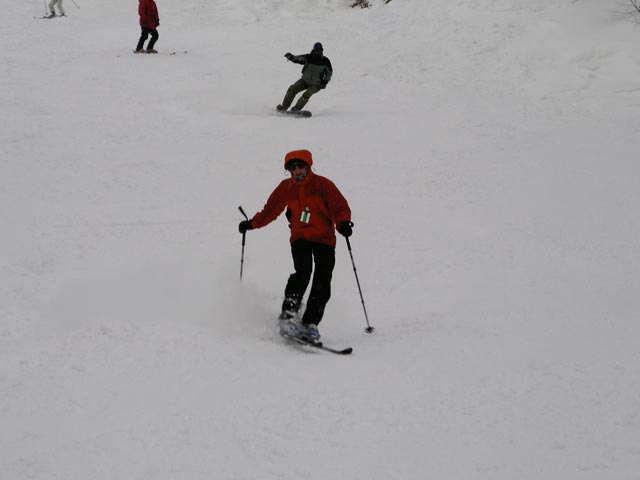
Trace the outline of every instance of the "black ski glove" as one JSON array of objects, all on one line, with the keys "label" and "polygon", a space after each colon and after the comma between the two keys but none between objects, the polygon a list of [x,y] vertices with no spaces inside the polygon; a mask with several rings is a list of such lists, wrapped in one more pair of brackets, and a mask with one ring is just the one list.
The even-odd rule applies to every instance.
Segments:
[{"label": "black ski glove", "polygon": [[247,232],[246,231],[254,229],[252,225],[251,220],[244,220],[239,223],[239,232],[243,234]]},{"label": "black ski glove", "polygon": [[292,60],[294,56],[290,53],[288,52],[284,55],[285,57],[286,58],[291,61]]},{"label": "black ski glove", "polygon": [[352,234],[352,228],[354,224],[352,222],[348,221],[345,220],[340,222],[337,227],[338,232],[345,237],[350,237]]},{"label": "black ski glove", "polygon": [[321,89],[325,89],[327,85],[327,82],[323,80],[320,85]]}]

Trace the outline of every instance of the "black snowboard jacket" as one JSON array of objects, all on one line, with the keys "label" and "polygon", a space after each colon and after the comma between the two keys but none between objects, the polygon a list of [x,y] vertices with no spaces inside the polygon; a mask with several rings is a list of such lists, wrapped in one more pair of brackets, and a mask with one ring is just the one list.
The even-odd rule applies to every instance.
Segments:
[{"label": "black snowboard jacket", "polygon": [[322,55],[310,54],[296,55],[289,59],[294,63],[300,64],[304,65],[302,72],[302,79],[310,85],[315,85],[323,88],[328,84],[331,79],[333,72],[331,63],[328,57]]}]

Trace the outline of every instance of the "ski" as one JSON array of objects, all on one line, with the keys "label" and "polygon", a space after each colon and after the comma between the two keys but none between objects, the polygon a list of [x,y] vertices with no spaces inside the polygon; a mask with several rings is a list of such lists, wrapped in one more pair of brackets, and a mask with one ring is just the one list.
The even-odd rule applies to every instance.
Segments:
[{"label": "ski", "polygon": [[134,54],[138,54],[157,55],[167,55],[171,56],[175,55],[179,53],[189,53],[186,50],[182,52],[175,51],[169,52],[163,52],[151,53],[144,50],[140,51],[132,50]]},{"label": "ski", "polygon": [[322,342],[308,342],[298,338],[292,337],[286,337],[289,339],[299,344],[315,348],[329,352],[339,355],[348,355],[353,352],[353,348],[349,347],[342,349],[336,349],[324,346]]},{"label": "ski", "polygon": [[307,341],[292,335],[288,334],[281,324],[279,330],[280,330],[280,334],[284,339],[300,345],[306,346],[314,348],[335,354],[340,355],[348,355],[353,352],[353,348],[349,347],[341,349],[336,349],[326,346],[321,342],[313,342]]}]

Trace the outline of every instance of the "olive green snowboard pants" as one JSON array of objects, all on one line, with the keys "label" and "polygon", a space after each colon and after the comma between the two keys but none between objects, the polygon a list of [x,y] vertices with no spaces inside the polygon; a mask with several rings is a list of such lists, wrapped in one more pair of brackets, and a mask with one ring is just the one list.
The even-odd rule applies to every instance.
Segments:
[{"label": "olive green snowboard pants", "polygon": [[299,98],[294,107],[297,110],[301,110],[307,103],[312,95],[318,92],[322,87],[315,85],[310,85],[302,79],[300,79],[289,87],[283,100],[282,105],[286,111],[291,105],[295,97],[299,92],[304,91],[301,97]]}]

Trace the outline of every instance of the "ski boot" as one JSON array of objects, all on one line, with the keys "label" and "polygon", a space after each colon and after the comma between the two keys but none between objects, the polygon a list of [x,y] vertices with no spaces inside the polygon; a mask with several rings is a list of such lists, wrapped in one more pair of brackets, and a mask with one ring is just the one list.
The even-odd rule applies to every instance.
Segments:
[{"label": "ski boot", "polygon": [[299,335],[302,327],[296,318],[287,319],[279,320],[279,325],[280,335],[286,338],[297,338]]},{"label": "ski boot", "polygon": [[310,343],[319,343],[321,337],[316,324],[301,324],[298,333],[297,338],[303,341]]}]

